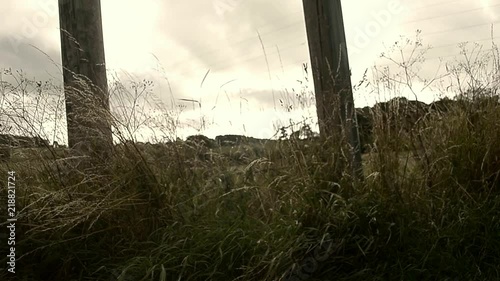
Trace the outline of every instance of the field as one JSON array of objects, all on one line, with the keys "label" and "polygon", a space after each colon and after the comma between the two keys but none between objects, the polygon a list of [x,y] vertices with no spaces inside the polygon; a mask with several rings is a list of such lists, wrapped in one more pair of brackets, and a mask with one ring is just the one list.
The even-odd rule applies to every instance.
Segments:
[{"label": "field", "polygon": [[[8,171],[16,172],[16,201],[18,213],[16,228],[16,280],[238,280],[242,281],[283,280],[500,280],[500,109],[497,91],[497,77],[488,83],[471,85],[443,110],[424,109],[423,115],[413,121],[413,109],[401,110],[401,102],[385,111],[370,110],[370,133],[365,134],[363,162],[365,178],[361,180],[352,177],[346,159],[350,149],[344,142],[334,143],[327,139],[299,140],[286,139],[226,146],[210,146],[180,140],[154,144],[121,141],[114,147],[113,156],[106,165],[83,171],[76,166],[83,160],[64,148],[15,149],[10,160],[0,163],[0,174],[7,180]],[[0,280],[9,280],[6,255],[2,254]],[[1,196],[7,199],[7,191],[2,187]],[[466,76],[479,72],[463,70]],[[498,73],[495,63],[490,73]],[[6,214],[3,203],[1,213]]]}]

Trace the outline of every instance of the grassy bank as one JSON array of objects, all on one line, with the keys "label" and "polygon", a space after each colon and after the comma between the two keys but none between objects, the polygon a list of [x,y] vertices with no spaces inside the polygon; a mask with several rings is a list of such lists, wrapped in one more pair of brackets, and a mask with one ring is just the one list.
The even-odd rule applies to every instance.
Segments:
[{"label": "grassy bank", "polygon": [[[141,145],[128,142],[115,147],[114,158],[104,169],[109,173],[82,173],[73,168],[79,160],[69,156],[67,150],[50,148],[16,150],[10,160],[0,165],[0,175],[12,170],[16,171],[18,220],[17,225],[17,280],[385,280],[500,280],[500,111],[496,84],[470,86],[457,101],[446,106],[445,110],[426,109],[424,116],[406,123],[408,111],[369,111],[372,121],[369,148],[363,156],[365,178],[362,182],[351,178],[341,164],[339,154],[346,153],[345,146],[318,141],[286,140],[230,147],[210,147],[179,141],[158,145]],[[4,255],[0,260],[2,280],[13,277],[4,270],[7,260]],[[2,199],[7,193],[2,188]]]}]

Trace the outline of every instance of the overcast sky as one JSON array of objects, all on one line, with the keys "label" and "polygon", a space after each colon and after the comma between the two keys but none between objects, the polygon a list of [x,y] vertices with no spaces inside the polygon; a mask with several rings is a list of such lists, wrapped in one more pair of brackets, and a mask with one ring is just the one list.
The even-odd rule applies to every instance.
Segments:
[{"label": "overcast sky", "polygon": [[[310,63],[301,0],[141,0],[101,0],[107,69],[122,81],[150,79],[156,83],[153,91],[156,98],[168,104],[173,100],[182,107],[180,117],[184,125],[178,135],[183,136],[199,132],[212,137],[219,134],[234,133],[267,138],[273,134],[273,126],[280,120],[285,123],[305,117],[315,118],[313,102],[298,103],[294,95],[303,87],[297,80],[304,81],[302,63]],[[427,54],[427,61],[423,69],[424,73],[433,74],[439,66],[439,58],[450,59],[459,53],[458,42],[475,41],[491,47],[491,29],[498,21],[497,14],[500,10],[500,0],[423,0],[419,1],[397,0],[351,0],[342,2],[353,85],[360,80],[364,71],[375,65],[388,64],[378,56],[402,36],[414,38],[416,29],[422,30],[423,43],[434,46]],[[56,0],[1,0],[0,19],[0,68],[22,69],[28,76],[40,80],[53,79],[56,84],[61,82],[60,60],[60,40]],[[362,107],[384,97],[370,96],[359,90],[355,95],[356,107]],[[434,97],[434,92],[427,90],[418,97],[429,103]],[[287,113],[281,106],[280,100],[294,105],[298,109]],[[191,99],[200,102],[201,106],[186,102],[179,99]],[[201,86],[203,78],[209,69],[209,73]],[[495,41],[497,32],[493,31]],[[312,90],[312,83],[307,86]]]}]

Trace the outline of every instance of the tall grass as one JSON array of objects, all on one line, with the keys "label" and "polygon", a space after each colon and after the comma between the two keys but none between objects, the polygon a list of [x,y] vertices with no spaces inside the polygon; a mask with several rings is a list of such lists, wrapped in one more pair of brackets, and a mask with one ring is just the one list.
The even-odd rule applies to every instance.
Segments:
[{"label": "tall grass", "polygon": [[[149,114],[136,110],[149,101],[150,82],[135,83],[131,91],[119,83],[110,89],[115,96],[113,118],[115,140],[114,157],[107,168],[110,173],[83,173],[74,168],[72,152],[64,149],[47,148],[15,150],[11,160],[1,166],[1,174],[14,169],[18,175],[18,280],[343,280],[500,280],[500,115],[496,79],[489,79],[498,72],[496,48],[491,52],[457,65],[441,78],[456,78],[449,83],[460,94],[456,102],[448,102],[440,111],[417,104],[413,110],[408,103],[389,103],[387,111],[376,107],[369,111],[372,128],[370,148],[364,156],[365,182],[350,180],[348,171],[335,171],[342,146],[304,140],[270,140],[261,144],[245,144],[233,147],[209,146],[178,140],[172,135],[179,123],[174,114],[159,110]],[[374,70],[380,79],[372,82],[374,91],[404,86],[414,91],[413,84],[418,77],[411,62],[402,63],[394,61],[404,75],[384,70]],[[133,141],[134,132],[150,126],[162,130],[166,137],[153,144],[144,144]],[[12,277],[2,269],[2,281]],[[417,42],[407,45],[417,49],[422,45]],[[30,118],[23,126],[35,127]],[[415,111],[423,114],[411,119]],[[16,80],[21,84],[28,80]]]}]

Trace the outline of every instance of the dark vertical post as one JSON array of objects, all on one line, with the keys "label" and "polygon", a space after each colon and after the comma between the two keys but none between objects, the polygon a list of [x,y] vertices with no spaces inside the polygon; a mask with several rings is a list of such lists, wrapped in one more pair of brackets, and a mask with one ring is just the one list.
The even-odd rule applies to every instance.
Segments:
[{"label": "dark vertical post", "polygon": [[95,160],[104,160],[110,157],[112,146],[112,138],[109,114],[109,100],[105,61],[100,0],[59,0],[59,13],[61,44],[67,122],[68,136],[68,146]]},{"label": "dark vertical post", "polygon": [[304,13],[311,63],[311,67],[314,79],[316,103],[319,126],[322,138],[328,138],[337,141],[341,141],[345,138],[351,147],[351,156],[348,160],[352,168],[353,175],[362,180],[362,172],[361,153],[352,90],[344,26],[340,0],[303,0]]}]

